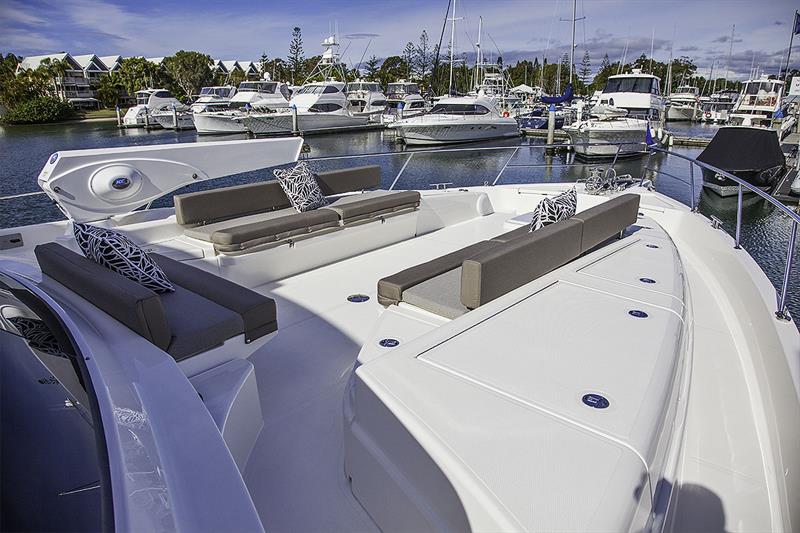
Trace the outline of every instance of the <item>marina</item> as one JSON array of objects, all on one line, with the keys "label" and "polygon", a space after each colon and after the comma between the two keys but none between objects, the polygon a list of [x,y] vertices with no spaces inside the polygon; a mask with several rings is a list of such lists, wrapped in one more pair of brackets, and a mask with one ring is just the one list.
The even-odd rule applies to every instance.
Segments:
[{"label": "marina", "polygon": [[224,5],[84,3],[50,6],[46,21],[32,5],[13,3],[1,10],[0,94],[0,531],[380,532],[621,531],[656,533],[795,531],[800,527],[800,73],[794,51],[800,12],[783,0],[756,6],[679,0],[658,14],[628,0],[606,9],[598,2],[446,0],[397,6],[357,1],[333,6],[322,0],[261,6],[234,0]]}]

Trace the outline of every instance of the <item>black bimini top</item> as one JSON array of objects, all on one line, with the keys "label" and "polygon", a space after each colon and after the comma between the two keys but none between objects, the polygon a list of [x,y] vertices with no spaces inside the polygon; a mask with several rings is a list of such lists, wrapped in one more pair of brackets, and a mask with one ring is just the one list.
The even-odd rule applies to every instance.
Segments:
[{"label": "black bimini top", "polygon": [[697,160],[729,172],[742,171],[754,171],[763,170],[785,164],[785,158],[780,146],[776,132],[770,129],[754,127],[729,126],[720,128],[709,144],[697,158]]}]

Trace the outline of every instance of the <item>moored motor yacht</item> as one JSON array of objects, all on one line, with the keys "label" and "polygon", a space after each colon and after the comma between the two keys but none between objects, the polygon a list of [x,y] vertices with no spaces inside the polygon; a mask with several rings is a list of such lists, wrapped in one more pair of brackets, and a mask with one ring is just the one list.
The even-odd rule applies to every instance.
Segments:
[{"label": "moored motor yacht", "polygon": [[221,111],[227,109],[231,99],[236,93],[236,87],[230,86],[212,86],[210,87],[202,87],[200,93],[189,107],[183,106],[179,109],[175,105],[174,109],[166,109],[152,114],[153,118],[165,129],[194,129],[194,124],[193,113]]},{"label": "moored motor yacht", "polygon": [[385,120],[390,121],[399,118],[418,116],[425,112],[426,108],[426,103],[420,92],[418,84],[401,79],[393,83],[389,83],[386,92],[388,109]]},{"label": "moored motor yacht", "polygon": [[[698,156],[697,160],[728,172],[764,191],[768,191],[787,173],[786,160],[776,135],[770,130],[753,126],[724,126],[719,129],[710,142]],[[739,191],[739,183],[714,170],[703,168],[703,186],[724,197],[737,195]],[[752,192],[743,188],[743,195]]]},{"label": "moored motor yacht", "polygon": [[507,115],[503,116],[497,109],[494,100],[481,95],[473,97],[452,97],[439,99],[431,110],[423,115],[400,120],[390,124],[389,128],[396,132],[398,139],[410,145],[459,143],[490,139],[519,136],[519,127],[517,121]]},{"label": "moored motor yacht", "polygon": [[122,119],[122,127],[134,127],[157,126],[159,122],[150,120],[150,115],[158,112],[162,110],[170,109],[174,106],[183,106],[167,89],[144,89],[136,92],[136,104],[128,109]]},{"label": "moored motor yacht", "polygon": [[670,94],[667,99],[666,108],[666,121],[697,121],[700,115],[700,103],[699,88],[692,86],[686,85],[684,86],[679,86],[675,92]]},{"label": "moored motor yacht", "polygon": [[[274,179],[215,189],[208,180],[295,162],[304,139],[291,138],[56,152],[45,164],[38,183],[69,219],[0,231],[0,357],[4,528],[12,530],[407,531],[621,531],[792,530],[800,518],[800,360],[800,336],[769,280],[743,247],[704,215],[659,192],[640,186],[595,195],[579,183],[572,209],[559,220],[531,232],[533,218],[573,194],[571,183],[476,184],[469,178],[451,190],[394,190],[378,166],[327,170],[310,160],[328,205],[299,213]],[[145,250],[173,285],[174,292],[156,292],[84,256],[73,227],[82,223],[117,232]],[[154,201],[185,186],[169,207],[149,207]],[[133,264],[134,246],[118,247],[120,265]],[[784,211],[795,229],[800,217]]]},{"label": "moored motor yacht", "polygon": [[350,111],[355,115],[365,114],[370,116],[377,115],[384,113],[387,107],[387,98],[381,88],[379,83],[366,81],[359,79],[355,81],[347,84],[346,94],[349,104]]},{"label": "moored motor yacht", "polygon": [[286,83],[265,79],[260,81],[245,81],[240,83],[236,93],[230,100],[226,109],[218,111],[198,111],[194,113],[194,123],[198,133],[204,134],[227,133],[243,133],[248,130],[235,119],[244,115],[252,109],[257,109],[263,111],[283,109],[288,107],[288,101],[291,95]]},{"label": "moored motor yacht", "polygon": [[308,83],[294,93],[288,105],[289,109],[278,112],[253,112],[233,119],[254,134],[286,134],[296,131],[308,133],[352,127],[365,126],[369,120],[369,113],[353,114],[350,110],[350,103],[345,92],[347,87],[345,83],[333,80]]},{"label": "moored motor yacht", "polygon": [[730,114],[730,121],[731,125],[754,126],[772,129],[776,131],[780,141],[790,132],[795,122],[794,117],[783,109],[784,82],[780,80],[771,78],[763,74],[760,78],[746,81],[742,87],[741,93]]},{"label": "moored motor yacht", "polygon": [[726,89],[712,94],[706,102],[702,106],[699,120],[708,123],[726,124],[735,105],[739,96],[738,91],[731,89]]},{"label": "moored motor yacht", "polygon": [[605,158],[619,156],[628,156],[642,153],[642,145],[648,138],[657,144],[665,141],[666,133],[662,127],[662,121],[664,106],[657,77],[634,68],[633,73],[610,76],[607,81],[597,105],[589,110],[588,117],[582,115],[576,122],[564,126],[564,130],[569,136],[576,154],[583,157],[594,157]]}]

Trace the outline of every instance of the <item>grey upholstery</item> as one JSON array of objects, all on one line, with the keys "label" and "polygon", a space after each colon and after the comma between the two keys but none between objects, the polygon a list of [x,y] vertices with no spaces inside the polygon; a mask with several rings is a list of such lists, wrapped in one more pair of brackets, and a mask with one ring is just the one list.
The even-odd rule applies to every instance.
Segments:
[{"label": "grey upholstery", "polygon": [[193,226],[212,223],[229,219],[290,207],[290,202],[277,181],[269,181],[184,194],[174,196],[177,223],[183,226]]},{"label": "grey upholstery", "polygon": [[56,243],[49,243],[35,247],[35,253],[43,273],[99,308],[178,360],[182,360],[220,345],[231,338],[244,333],[246,343],[277,330],[275,302],[269,298],[204,271],[158,254],[150,254],[174,285],[175,292],[160,295]]},{"label": "grey upholstery", "polygon": [[170,344],[172,333],[161,300],[156,293],[56,243],[49,243],[36,246],[34,251],[40,266],[42,273],[68,288],[158,347],[166,350]]},{"label": "grey upholstery", "polygon": [[524,224],[518,228],[502,234],[491,239],[493,241],[503,243],[508,242],[516,238],[530,233],[530,224]]},{"label": "grey upholstery", "polygon": [[565,264],[580,255],[580,242],[583,224],[578,220],[568,219],[539,229],[469,258],[463,262],[461,284],[461,301],[468,309],[474,309],[535,279]]},{"label": "grey upholstery", "polygon": [[581,241],[581,253],[585,253],[592,248],[622,231],[630,225],[636,223],[640,201],[640,196],[635,194],[623,194],[584,211],[577,213],[573,218],[583,222],[583,229]]},{"label": "grey upholstery", "polygon": [[247,224],[269,220],[273,218],[284,216],[298,212],[292,207],[279,210],[249,215],[203,225],[185,228],[184,233],[186,236],[208,242],[212,242],[212,236],[215,232]]},{"label": "grey upholstery", "polygon": [[456,318],[469,311],[461,302],[459,297],[462,274],[462,268],[459,267],[427,280],[404,291],[402,301],[441,316],[452,319]]},{"label": "grey upholstery", "polygon": [[420,194],[416,191],[386,191],[380,190],[345,196],[337,199],[324,208],[336,212],[345,224],[392,213],[397,211],[417,208],[420,203]]},{"label": "grey upholstery", "polygon": [[322,172],[315,174],[318,183],[324,195],[328,196],[357,191],[376,188],[380,186],[381,172],[379,166],[373,165]]},{"label": "grey upholstery", "polygon": [[249,342],[277,330],[277,314],[275,301],[249,289],[203,270],[185,265],[180,262],[159,254],[151,253],[150,255],[162,269],[171,281],[203,297],[232,311],[240,316],[243,322],[245,341]]},{"label": "grey upholstery", "polygon": [[459,267],[464,260],[483,251],[499,246],[497,242],[482,241],[424,263],[408,268],[378,281],[378,301],[385,306],[399,303],[403,298],[404,291],[427,280]]},{"label": "grey upholstery", "polygon": [[306,234],[324,228],[335,227],[339,226],[339,217],[335,212],[325,209],[318,209],[313,211],[284,213],[283,211],[276,215],[257,222],[253,222],[215,231],[211,236],[211,240],[218,251],[237,251],[270,242],[280,241],[294,236]]}]

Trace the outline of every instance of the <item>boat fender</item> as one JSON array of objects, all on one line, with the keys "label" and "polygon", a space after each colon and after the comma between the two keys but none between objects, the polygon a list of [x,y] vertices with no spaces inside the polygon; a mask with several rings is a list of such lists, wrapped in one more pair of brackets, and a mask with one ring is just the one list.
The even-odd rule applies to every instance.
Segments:
[{"label": "boat fender", "polygon": [[508,118],[510,116],[508,111],[506,110],[507,111],[503,111],[502,115],[504,118]]}]

